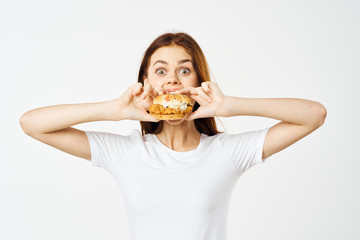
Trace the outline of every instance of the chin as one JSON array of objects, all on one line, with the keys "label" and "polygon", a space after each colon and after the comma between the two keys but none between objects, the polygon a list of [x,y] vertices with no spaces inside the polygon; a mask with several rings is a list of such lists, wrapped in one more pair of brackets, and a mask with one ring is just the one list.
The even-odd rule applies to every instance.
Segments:
[{"label": "chin", "polygon": [[163,120],[165,121],[169,124],[173,125],[177,125],[183,122],[185,119],[180,119],[176,120]]}]

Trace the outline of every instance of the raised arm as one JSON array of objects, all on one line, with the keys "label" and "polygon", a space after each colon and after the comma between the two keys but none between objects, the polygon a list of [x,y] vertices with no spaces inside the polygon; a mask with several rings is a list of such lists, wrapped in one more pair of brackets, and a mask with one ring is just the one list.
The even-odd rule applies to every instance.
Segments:
[{"label": "raised arm", "polygon": [[146,111],[152,100],[150,96],[158,94],[158,92],[152,91],[147,98],[143,99],[140,95],[145,91],[141,83],[137,83],[132,85],[125,91],[121,97],[114,100],[93,103],[67,104],[43,107],[31,110],[23,114],[20,118],[20,124],[24,132],[33,138],[67,153],[84,159],[91,160],[91,154],[89,142],[84,131],[71,127],[71,126],[82,123],[96,121],[116,121],[128,119],[130,120],[151,121],[155,122],[160,121],[152,117]]},{"label": "raised arm", "polygon": [[186,120],[192,120],[198,118],[212,117],[217,116],[222,117],[245,116],[258,116],[276,119],[281,121],[270,128],[266,135],[263,150],[263,154],[262,158],[264,159],[282,150],[298,141],[317,129],[324,123],[327,114],[327,110],[321,103],[305,99],[293,98],[248,98],[232,96],[225,96],[215,82],[203,82],[199,88],[189,87],[176,91],[176,93],[187,94],[201,105],[199,108],[188,116]]},{"label": "raised arm", "polygon": [[20,119],[20,124],[24,132],[31,137],[56,148],[72,155],[80,157],[89,160],[91,159],[90,148],[87,137],[84,131],[71,127],[71,126],[82,123],[96,121],[117,120],[121,120],[122,116],[117,114],[117,109],[121,107],[121,103],[118,99],[113,101],[109,101],[92,103],[72,104],[57,105],[44,107],[31,110],[23,114]]},{"label": "raised arm", "polygon": [[243,115],[266,117],[276,119],[281,121],[270,128],[265,138],[263,149],[263,159],[264,159],[288,147],[311,133],[321,126],[324,122],[327,114],[327,110],[321,103],[305,99],[293,98],[246,98],[229,96],[224,98],[224,106],[226,106],[221,112],[220,116],[227,117]]}]

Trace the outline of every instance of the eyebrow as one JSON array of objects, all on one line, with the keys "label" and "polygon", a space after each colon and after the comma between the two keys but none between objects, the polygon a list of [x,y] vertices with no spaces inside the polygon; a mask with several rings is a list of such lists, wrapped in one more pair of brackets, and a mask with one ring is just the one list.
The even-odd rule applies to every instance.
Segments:
[{"label": "eyebrow", "polygon": [[[181,59],[183,60],[179,60],[178,63],[193,62],[189,59]],[[166,61],[162,60],[157,60],[153,65],[153,66],[157,63],[162,63],[167,65],[168,63]]]}]

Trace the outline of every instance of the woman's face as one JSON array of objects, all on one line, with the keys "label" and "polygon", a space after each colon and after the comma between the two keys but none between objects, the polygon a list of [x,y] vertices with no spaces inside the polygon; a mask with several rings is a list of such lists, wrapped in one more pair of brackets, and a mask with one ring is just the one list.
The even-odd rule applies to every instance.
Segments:
[{"label": "woman's face", "polygon": [[148,75],[147,79],[152,87],[162,87],[167,93],[180,89],[187,87],[198,87],[198,80],[197,75],[193,66],[192,60],[191,56],[187,53],[183,47],[175,45],[158,48],[153,54],[150,59],[150,64],[148,68]]},{"label": "woman's face", "polygon": [[[173,91],[187,87],[198,87],[198,80],[197,75],[193,66],[193,60],[183,47],[175,45],[158,48],[153,54],[150,59],[150,64],[148,68],[148,75],[147,79],[152,87],[160,87],[164,89],[167,94]],[[166,120],[166,122],[172,125],[177,125],[184,121],[184,118],[179,120]]]}]

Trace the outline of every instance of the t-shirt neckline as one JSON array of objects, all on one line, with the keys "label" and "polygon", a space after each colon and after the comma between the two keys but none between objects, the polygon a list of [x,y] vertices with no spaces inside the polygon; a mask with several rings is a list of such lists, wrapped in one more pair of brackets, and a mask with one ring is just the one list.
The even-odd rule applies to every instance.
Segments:
[{"label": "t-shirt neckline", "polygon": [[180,160],[182,159],[186,159],[193,158],[192,162],[186,164],[181,166],[167,168],[163,168],[151,167],[152,169],[157,171],[158,172],[175,172],[187,169],[198,164],[204,160],[204,158],[203,157],[197,158],[196,156],[201,153],[204,147],[204,139],[206,135],[202,133],[201,132],[200,141],[196,149],[184,152],[180,152],[173,150],[169,148],[165,145],[157,138],[155,134],[150,134],[155,144],[163,150],[167,152],[175,158]]},{"label": "t-shirt neckline", "polygon": [[[200,152],[203,147],[203,142],[204,134],[202,133],[201,132],[200,141],[197,147],[197,148],[194,149],[189,151],[182,152],[176,151],[170,148],[165,145],[159,140],[155,134],[151,134],[151,136],[156,143],[163,149],[171,154],[177,158],[185,158],[192,157],[196,155]],[[190,165],[192,164],[190,163],[189,163]]]}]

